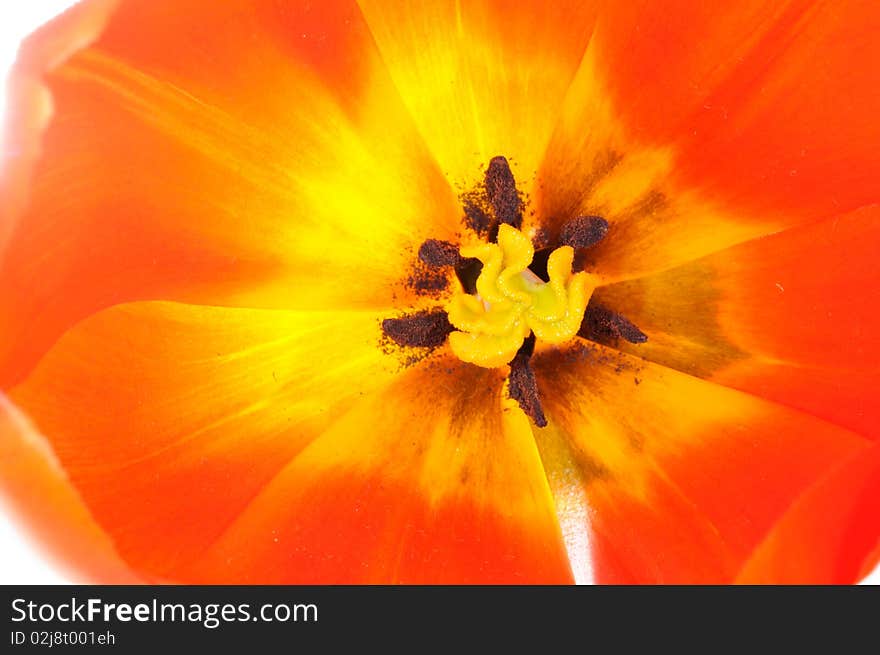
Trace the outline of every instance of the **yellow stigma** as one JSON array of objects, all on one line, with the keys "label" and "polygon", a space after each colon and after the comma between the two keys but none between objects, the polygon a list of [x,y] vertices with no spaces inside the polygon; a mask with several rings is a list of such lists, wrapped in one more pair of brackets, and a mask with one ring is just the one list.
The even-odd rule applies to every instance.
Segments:
[{"label": "yellow stigma", "polygon": [[460,331],[450,333],[449,342],[452,350],[459,359],[489,369],[509,363],[532,331],[539,340],[554,344],[561,344],[573,338],[579,330],[587,304],[596,285],[596,277],[585,272],[571,273],[574,250],[568,246],[559,247],[551,253],[547,265],[549,282],[544,282],[528,269],[534,254],[533,246],[525,234],[503,223],[499,228],[497,242],[461,248],[461,256],[480,259],[483,267],[476,283],[477,295],[457,294],[447,307],[449,322]]}]

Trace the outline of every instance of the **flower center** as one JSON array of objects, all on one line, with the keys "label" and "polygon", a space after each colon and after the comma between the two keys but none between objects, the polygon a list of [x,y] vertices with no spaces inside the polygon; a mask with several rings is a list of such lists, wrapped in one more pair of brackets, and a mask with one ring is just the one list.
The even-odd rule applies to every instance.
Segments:
[{"label": "flower center", "polygon": [[521,230],[524,206],[507,159],[500,156],[490,160],[481,185],[461,198],[465,225],[484,241],[462,246],[431,238],[422,243],[409,285],[418,295],[433,294],[439,299],[446,289],[450,271],[454,270],[461,287],[446,304],[382,320],[384,339],[405,349],[407,364],[413,363],[447,342],[454,355],[464,362],[487,368],[509,366],[508,393],[539,428],[546,425],[536,379],[530,363],[537,340],[558,346],[577,337],[611,344],[621,339],[635,343],[647,341],[647,336],[621,315],[590,299],[600,279],[593,273],[572,270],[583,266],[576,261],[577,252],[587,250],[605,238],[610,224],[599,216],[585,215],[570,217],[561,229],[556,243],[538,250]]},{"label": "flower center", "polygon": [[449,321],[458,331],[449,334],[449,344],[454,354],[463,361],[489,368],[502,366],[512,361],[526,338],[533,332],[537,339],[553,344],[561,344],[573,338],[580,328],[589,299],[596,284],[596,277],[586,272],[571,273],[575,250],[570,246],[562,246],[552,251],[546,263],[548,282],[543,281],[528,268],[534,258],[534,247],[522,232],[506,223],[499,226],[496,243],[486,243],[460,249],[461,256],[482,261],[482,269],[476,281],[476,294],[457,293],[446,307]]}]

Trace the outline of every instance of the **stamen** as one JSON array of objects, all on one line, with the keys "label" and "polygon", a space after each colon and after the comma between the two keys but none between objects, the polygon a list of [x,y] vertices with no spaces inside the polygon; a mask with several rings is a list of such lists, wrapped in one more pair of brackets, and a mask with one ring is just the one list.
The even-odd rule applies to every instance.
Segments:
[{"label": "stamen", "polygon": [[382,324],[382,330],[387,337],[399,345],[409,347],[416,347],[435,348],[443,344],[454,328],[449,322],[447,312],[440,308],[435,308],[396,318],[383,319]]},{"label": "stamen", "polygon": [[446,241],[435,239],[427,239],[419,248],[418,256],[421,261],[430,267],[437,268],[456,265],[460,259],[458,247],[454,244]]},{"label": "stamen", "polygon": [[579,216],[566,222],[561,231],[560,238],[562,245],[568,245],[576,249],[581,248],[587,248],[594,245],[604,239],[610,226],[606,220],[598,216]]},{"label": "stamen", "polygon": [[465,225],[487,241],[463,246],[439,239],[427,239],[421,244],[407,285],[419,295],[441,295],[451,278],[449,268],[453,268],[464,292],[452,295],[447,305],[381,321],[385,339],[405,347],[434,349],[448,341],[451,352],[462,361],[488,368],[510,365],[509,394],[540,428],[546,424],[530,362],[536,339],[550,345],[564,344],[576,335],[602,343],[622,339],[634,343],[644,343],[649,337],[625,317],[589,300],[600,278],[584,269],[583,258],[592,256],[585,251],[606,237],[610,224],[601,216],[581,215],[566,222],[560,230],[558,242],[554,245],[552,232],[540,230],[529,237],[521,232],[523,206],[509,162],[504,156],[496,156],[488,163],[482,184],[461,196]]},{"label": "stamen", "polygon": [[507,159],[502,156],[496,156],[490,162],[485,174],[485,185],[487,194],[494,211],[497,224],[507,224],[518,229],[521,227],[522,219],[520,201],[517,192],[515,180]]},{"label": "stamen", "polygon": [[620,314],[591,301],[586,309],[578,335],[584,338],[599,342],[612,341],[621,338],[631,343],[637,344],[646,342],[648,338],[637,326]]},{"label": "stamen", "polygon": [[531,343],[527,340],[510,364],[510,373],[508,378],[509,394],[510,398],[516,401],[524,412],[539,427],[545,427],[547,423],[540,400],[536,379],[530,364],[531,351],[534,347],[534,337],[530,337]]}]

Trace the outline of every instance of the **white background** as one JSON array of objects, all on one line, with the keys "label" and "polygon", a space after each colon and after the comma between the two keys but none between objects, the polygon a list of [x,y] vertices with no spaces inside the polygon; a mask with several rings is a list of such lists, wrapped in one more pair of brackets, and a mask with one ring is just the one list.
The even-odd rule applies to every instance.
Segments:
[{"label": "white background", "polygon": [[[72,582],[41,555],[39,548],[28,542],[0,507],[0,584],[56,584]],[[0,76],[5,80],[8,69],[14,59],[19,41],[29,32],[60,11],[73,4],[76,0],[0,0]],[[871,584],[880,584],[880,566],[864,582]],[[0,113],[5,105],[5,83],[0,93]]]},{"label": "white background", "polygon": [[[71,581],[43,558],[36,548],[25,539],[0,506],[0,584],[59,584]],[[8,70],[14,59],[19,42],[29,32],[70,5],[74,4],[75,0],[0,0],[0,76],[4,82],[0,90],[0,116],[5,108],[5,81]]]}]

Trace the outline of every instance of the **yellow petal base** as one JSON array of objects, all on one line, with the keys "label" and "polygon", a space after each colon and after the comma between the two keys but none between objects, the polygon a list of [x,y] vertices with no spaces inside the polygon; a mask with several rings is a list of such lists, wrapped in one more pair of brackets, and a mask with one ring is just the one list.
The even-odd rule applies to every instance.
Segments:
[{"label": "yellow petal base", "polygon": [[499,367],[511,361],[530,333],[534,332],[537,339],[553,344],[561,344],[573,338],[579,330],[585,309],[597,282],[596,277],[585,272],[571,273],[574,250],[566,245],[551,252],[547,266],[549,282],[540,281],[528,268],[535,252],[530,241],[523,233],[506,224],[500,226],[496,243],[486,243],[461,249],[461,256],[478,258],[484,266],[476,283],[477,295],[459,293],[452,299],[447,308],[450,323],[460,331],[450,334],[449,342],[453,352],[461,360],[488,368]]}]

